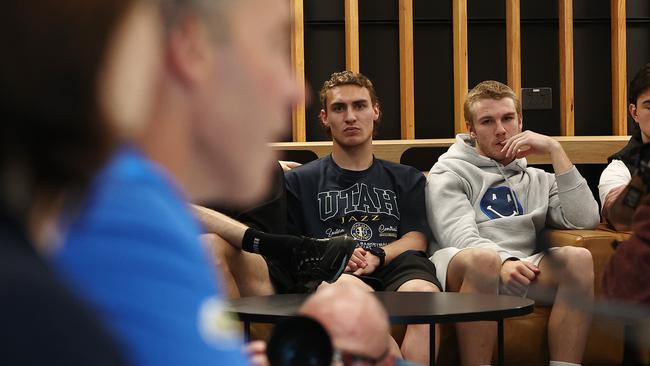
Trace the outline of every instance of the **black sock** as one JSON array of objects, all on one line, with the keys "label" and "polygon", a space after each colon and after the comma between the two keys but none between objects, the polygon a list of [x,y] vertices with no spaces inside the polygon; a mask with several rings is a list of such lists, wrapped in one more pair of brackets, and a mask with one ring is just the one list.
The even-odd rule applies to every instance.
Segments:
[{"label": "black sock", "polygon": [[279,260],[286,264],[290,264],[293,248],[299,246],[303,241],[302,237],[290,235],[269,234],[249,227],[246,231],[242,240],[242,249],[248,252],[260,254],[268,258]]}]

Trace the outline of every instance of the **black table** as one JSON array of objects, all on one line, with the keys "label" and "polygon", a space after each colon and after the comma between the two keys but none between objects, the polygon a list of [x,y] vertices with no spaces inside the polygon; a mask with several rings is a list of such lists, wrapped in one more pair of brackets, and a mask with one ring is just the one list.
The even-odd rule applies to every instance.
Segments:
[{"label": "black table", "polygon": [[[529,299],[517,297],[475,294],[413,292],[376,292],[375,295],[384,306],[389,316],[391,324],[430,324],[430,355],[431,365],[435,365],[435,324],[476,321],[496,321],[498,325],[498,365],[504,365],[504,352],[503,319],[528,314],[534,310],[534,302]],[[250,337],[250,322],[274,323],[284,318],[294,316],[308,295],[304,294],[287,294],[279,295],[248,297],[230,300],[226,310],[236,315],[244,322],[246,339]]]}]

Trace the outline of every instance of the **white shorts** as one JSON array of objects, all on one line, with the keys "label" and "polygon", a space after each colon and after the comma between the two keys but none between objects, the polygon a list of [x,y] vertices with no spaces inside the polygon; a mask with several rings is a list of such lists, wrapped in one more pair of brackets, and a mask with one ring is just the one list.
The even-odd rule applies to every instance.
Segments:
[{"label": "white shorts", "polygon": [[[435,265],[437,277],[442,286],[443,291],[447,291],[446,286],[446,282],[448,265],[455,256],[456,255],[463,250],[468,249],[474,249],[472,248],[466,248],[460,249],[452,247],[439,249],[429,258]],[[517,258],[520,260],[530,262],[537,266],[538,266],[545,254],[543,251],[523,258]],[[507,290],[501,286],[499,292],[501,294],[508,294]],[[551,251],[558,248],[550,248]]]}]

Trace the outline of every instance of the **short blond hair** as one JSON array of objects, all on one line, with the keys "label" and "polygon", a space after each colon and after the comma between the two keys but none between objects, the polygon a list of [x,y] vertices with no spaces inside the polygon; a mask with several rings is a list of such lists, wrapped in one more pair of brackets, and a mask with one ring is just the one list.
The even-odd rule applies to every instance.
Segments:
[{"label": "short blond hair", "polygon": [[481,100],[486,99],[500,100],[504,98],[509,98],[513,100],[517,114],[520,116],[522,111],[521,102],[515,92],[508,86],[500,82],[492,80],[488,80],[480,83],[473,88],[468,93],[464,103],[464,108],[465,120],[471,124],[473,124],[473,116],[470,109],[478,102]]}]

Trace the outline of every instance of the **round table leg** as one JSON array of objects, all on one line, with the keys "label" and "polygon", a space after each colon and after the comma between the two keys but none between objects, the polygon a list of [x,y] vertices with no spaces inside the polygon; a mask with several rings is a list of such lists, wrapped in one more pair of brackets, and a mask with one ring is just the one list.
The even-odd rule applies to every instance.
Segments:
[{"label": "round table leg", "polygon": [[436,362],[435,343],[436,339],[435,332],[435,323],[430,323],[430,335],[429,344],[430,350],[429,354],[430,360],[430,364],[431,366],[435,366]]},{"label": "round table leg", "polygon": [[249,343],[251,340],[251,326],[249,321],[245,321],[244,324],[244,339],[246,343]]},{"label": "round table leg", "polygon": [[503,366],[504,364],[504,338],[503,319],[500,319],[497,321],[498,325],[498,365]]}]

